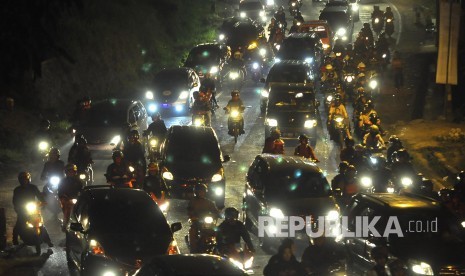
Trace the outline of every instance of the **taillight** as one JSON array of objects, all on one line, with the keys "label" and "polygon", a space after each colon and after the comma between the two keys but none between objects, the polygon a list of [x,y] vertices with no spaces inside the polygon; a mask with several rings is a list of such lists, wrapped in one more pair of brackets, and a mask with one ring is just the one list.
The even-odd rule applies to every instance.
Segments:
[{"label": "taillight", "polygon": [[169,255],[173,255],[180,254],[179,247],[178,249],[177,243],[174,239],[170,244],[168,248],[167,253]]},{"label": "taillight", "polygon": [[103,248],[98,241],[94,240],[90,240],[89,244],[89,248],[92,254],[97,255],[105,255],[104,249]]}]

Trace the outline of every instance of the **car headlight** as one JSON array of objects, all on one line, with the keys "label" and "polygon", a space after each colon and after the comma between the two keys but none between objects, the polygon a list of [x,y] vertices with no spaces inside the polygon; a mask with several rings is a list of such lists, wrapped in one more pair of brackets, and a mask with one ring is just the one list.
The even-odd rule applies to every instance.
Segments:
[{"label": "car headlight", "polygon": [[40,151],[46,151],[49,147],[49,146],[48,142],[44,141],[40,141],[42,142],[39,142],[38,147]]},{"label": "car headlight", "polygon": [[168,171],[164,171],[166,172],[163,172],[162,177],[165,179],[169,180],[173,180],[173,178],[174,178],[172,173]]},{"label": "car headlight", "polygon": [[104,276],[116,276],[117,274],[115,272],[111,271],[106,271],[101,275]]},{"label": "car headlight", "polygon": [[189,96],[189,92],[187,91],[182,91],[179,96],[180,101],[181,100],[184,100],[188,98]]},{"label": "car headlight", "polygon": [[217,173],[213,175],[211,179],[212,182],[217,182],[222,180],[223,178],[223,176],[219,173]]},{"label": "car headlight", "polygon": [[202,126],[203,124],[203,120],[199,118],[196,118],[193,123],[195,127],[196,126]]},{"label": "car headlight", "polygon": [[32,214],[36,212],[37,208],[37,204],[34,202],[30,202],[28,203],[27,203],[25,207],[28,214]]},{"label": "car headlight", "polygon": [[84,174],[80,174],[79,177],[81,180],[85,180],[86,179],[86,175]]},{"label": "car headlight", "polygon": [[329,211],[326,217],[327,217],[327,220],[331,220],[334,221],[339,219],[339,215],[340,215],[338,211],[336,210],[333,210]]},{"label": "car headlight", "polygon": [[316,126],[317,125],[317,121],[315,120],[306,120],[304,123],[304,128],[312,128]]},{"label": "car headlight", "polygon": [[152,103],[148,105],[148,109],[150,113],[155,113],[157,110],[158,109],[156,104]]},{"label": "car headlight", "polygon": [[258,47],[257,43],[256,42],[252,42],[248,47],[248,50],[252,50]]},{"label": "car headlight", "polygon": [[372,157],[370,157],[370,162],[373,164],[377,164],[378,160],[376,158]]},{"label": "car headlight", "polygon": [[312,63],[313,62],[313,58],[311,57],[307,57],[306,59],[305,57],[305,62],[308,63]]},{"label": "car headlight", "polygon": [[214,190],[214,192],[216,196],[220,196],[223,195],[224,191],[222,187],[216,187]]},{"label": "car headlight", "polygon": [[266,2],[268,6],[273,6],[274,4],[274,0],[267,0],[267,2]]},{"label": "car headlight", "polygon": [[151,138],[149,143],[151,147],[156,147],[158,143],[157,139]]},{"label": "car headlight", "polygon": [[359,7],[358,4],[354,3],[354,5],[353,3],[351,7],[352,11],[358,11]]},{"label": "car headlight", "polygon": [[259,16],[263,17],[264,15],[265,17],[265,11],[260,11],[259,14]]},{"label": "car headlight", "polygon": [[267,122],[270,127],[276,127],[278,124],[276,119],[269,119],[268,117]]},{"label": "car headlight", "polygon": [[219,34],[219,40],[221,41],[225,39],[225,35],[223,34]]},{"label": "car headlight", "polygon": [[121,136],[119,135],[114,136],[111,140],[110,143],[110,145],[112,145],[113,146],[117,144],[121,141]]},{"label": "car headlight", "polygon": [[76,204],[77,200],[78,199],[75,198],[71,199],[72,204]]},{"label": "car headlight", "polygon": [[49,181],[50,183],[53,187],[53,188],[57,188],[60,182],[60,177],[56,176],[52,176]]},{"label": "car headlight", "polygon": [[364,188],[368,188],[372,186],[372,179],[369,177],[367,177],[365,176],[361,178],[361,183]]},{"label": "car headlight", "polygon": [[29,222],[26,223],[27,227],[32,228],[34,227],[33,224],[32,224]]},{"label": "car headlight", "polygon": [[265,56],[267,52],[265,48],[264,50],[263,48],[259,50],[259,54],[264,57]]},{"label": "car headlight", "polygon": [[409,263],[409,265],[412,271],[417,274],[424,275],[434,275],[432,267],[427,263],[414,260],[410,260]]},{"label": "car headlight", "polygon": [[328,44],[323,44],[323,49],[326,50],[331,46]]},{"label": "car headlight", "polygon": [[216,74],[218,72],[219,68],[216,66],[212,66],[210,70],[211,75],[212,74]]},{"label": "car headlight", "polygon": [[239,73],[235,71],[233,71],[229,73],[229,75],[230,79],[234,80],[238,78],[239,77]]},{"label": "car headlight", "polygon": [[369,83],[369,85],[371,89],[375,89],[376,88],[378,84],[376,80],[371,80]]},{"label": "car headlight", "polygon": [[204,222],[208,224],[214,223],[213,222],[213,218],[210,216],[208,216],[204,218]]},{"label": "car headlight", "polygon": [[239,111],[235,110],[231,111],[231,116],[232,118],[236,118],[239,117],[239,113],[240,115]]},{"label": "car headlight", "polygon": [[246,270],[251,268],[253,264],[254,257],[252,255],[249,259],[244,262],[244,269]]},{"label": "car headlight", "polygon": [[388,187],[387,190],[388,193],[394,193],[395,191],[396,190],[392,187]]},{"label": "car headlight", "polygon": [[256,62],[255,61],[252,65],[252,68],[255,70],[259,68],[259,64]]},{"label": "car headlight", "polygon": [[336,117],[334,120],[338,123],[339,123],[343,122],[344,118],[342,117]]},{"label": "car headlight", "polygon": [[462,221],[461,223],[462,227],[464,227],[465,229],[465,221]]},{"label": "car headlight", "polygon": [[154,93],[151,91],[146,91],[145,96],[145,98],[149,100],[153,100],[154,98]]},{"label": "car headlight", "polygon": [[337,35],[340,36],[344,36],[346,33],[347,32],[345,28],[340,28],[339,30],[338,28]]},{"label": "car headlight", "polygon": [[411,178],[409,177],[403,177],[401,180],[401,184],[404,186],[408,187],[408,186],[412,185],[413,182]]},{"label": "car headlight", "polygon": [[271,217],[278,218],[284,218],[284,215],[281,209],[277,208],[271,208],[269,214]]},{"label": "car headlight", "polygon": [[169,205],[169,203],[170,202],[166,201],[164,203],[159,205],[160,210],[163,212],[164,212],[168,209]]},{"label": "car headlight", "polygon": [[275,47],[279,52],[280,47],[280,44],[276,44],[278,45],[275,45]]},{"label": "car headlight", "polygon": [[268,98],[269,94],[269,93],[270,92],[265,89],[264,88],[261,92],[261,96],[265,98]]},{"label": "car headlight", "polygon": [[175,111],[178,112],[182,112],[183,108],[183,105],[182,105],[178,104],[180,105],[175,105]]},{"label": "car headlight", "polygon": [[246,16],[246,12],[240,12],[240,16],[241,18],[245,18]]},{"label": "car headlight", "polygon": [[94,255],[105,255],[105,252],[103,248],[97,240],[91,239],[89,242],[89,251]]},{"label": "car headlight", "polygon": [[329,103],[330,102],[333,100],[333,96],[332,95],[328,95],[326,99]]}]

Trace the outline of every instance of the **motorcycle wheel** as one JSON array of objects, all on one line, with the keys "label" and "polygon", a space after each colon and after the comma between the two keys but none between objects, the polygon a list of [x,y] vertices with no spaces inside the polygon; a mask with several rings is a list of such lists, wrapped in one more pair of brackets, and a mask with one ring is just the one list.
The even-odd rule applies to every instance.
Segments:
[{"label": "motorcycle wheel", "polygon": [[35,245],[36,255],[40,255],[41,253],[41,243],[39,238]]},{"label": "motorcycle wheel", "polygon": [[248,231],[252,231],[253,227],[253,225],[252,221],[248,217],[245,210],[244,212],[243,210],[243,221],[245,226]]},{"label": "motorcycle wheel", "polygon": [[338,134],[337,141],[336,141],[340,149],[342,149],[344,145],[344,133],[343,135],[342,131],[338,131]]}]

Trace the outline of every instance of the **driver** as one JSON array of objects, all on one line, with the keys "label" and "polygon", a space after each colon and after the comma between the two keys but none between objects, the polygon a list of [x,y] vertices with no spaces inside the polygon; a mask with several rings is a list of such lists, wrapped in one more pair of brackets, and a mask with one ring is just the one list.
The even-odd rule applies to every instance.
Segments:
[{"label": "driver", "polygon": [[[230,113],[232,108],[236,108],[241,114],[245,109],[245,107],[242,100],[240,98],[240,94],[239,90],[232,90],[231,95],[232,99],[230,100],[229,101],[227,105],[224,109],[226,113]],[[229,135],[233,135],[232,130],[233,126],[232,125],[232,121],[229,117],[228,122],[228,133]],[[244,128],[244,120],[242,116],[241,117],[240,130],[240,134],[244,134],[245,133]]]}]

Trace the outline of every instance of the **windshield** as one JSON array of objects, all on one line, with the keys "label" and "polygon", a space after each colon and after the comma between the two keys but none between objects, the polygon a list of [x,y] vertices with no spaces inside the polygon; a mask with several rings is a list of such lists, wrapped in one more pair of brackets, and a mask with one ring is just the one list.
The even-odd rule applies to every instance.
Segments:
[{"label": "windshield", "polygon": [[109,104],[104,104],[100,105],[96,105],[90,109],[89,116],[84,125],[92,127],[122,127],[123,123],[127,122],[127,110],[121,108],[123,107],[116,106]]},{"label": "windshield", "polygon": [[336,30],[341,27],[347,27],[348,23],[348,21],[347,14],[343,12],[334,12],[328,13],[330,12],[326,13],[321,13],[319,19],[322,20],[327,20],[329,25],[330,25],[333,30]]},{"label": "windshield", "polygon": [[325,197],[330,195],[330,187],[326,179],[322,174],[313,172],[304,172],[299,169],[291,169],[286,171],[276,171],[270,174],[265,185],[265,191],[266,195],[272,198],[275,197],[290,199]]},{"label": "windshield", "polygon": [[188,59],[187,57],[186,63],[201,64],[209,64],[215,62],[219,59],[219,51],[217,48],[211,47],[200,47],[193,49],[189,54]]},{"label": "windshield", "polygon": [[298,66],[281,66],[277,67],[273,67],[268,75],[267,83],[274,82],[297,83],[304,83],[309,76],[307,76],[307,72],[306,72],[305,68]]},{"label": "windshield", "polygon": [[274,109],[285,111],[307,111],[314,110],[314,95],[312,92],[304,91],[274,91],[272,90],[269,96],[269,103],[268,108],[272,107]]},{"label": "windshield", "polygon": [[285,39],[278,53],[278,55],[282,60],[286,60],[297,59],[297,60],[309,57],[313,57],[314,53],[315,46],[315,42],[313,40],[301,39]]},{"label": "windshield", "polygon": [[255,28],[254,26],[241,24],[237,23],[239,24],[236,24],[234,29],[232,29],[228,40],[228,43],[234,45],[248,46],[250,43],[258,38],[258,32]]},{"label": "windshield", "polygon": [[248,11],[259,10],[263,9],[261,3],[257,2],[241,2],[239,6],[239,9],[242,11]]},{"label": "windshield", "polygon": [[328,37],[326,28],[323,26],[303,26],[300,28],[300,32],[307,33],[315,33],[321,38],[326,38]]},{"label": "windshield", "polygon": [[92,228],[97,229],[103,233],[122,234],[130,234],[136,236],[150,236],[154,235],[161,236],[171,236],[169,227],[163,215],[151,198],[146,196],[142,197],[125,197],[124,199],[119,196],[112,198],[112,194],[106,196],[105,200],[94,200],[89,209],[89,221]]},{"label": "windshield", "polygon": [[217,141],[213,135],[204,135],[187,138],[183,135],[173,135],[170,139],[166,151],[166,163],[180,163],[184,162],[189,163],[194,163],[197,165],[203,165],[208,166],[211,164],[216,164],[220,163],[220,152]]},{"label": "windshield", "polygon": [[177,71],[166,70],[159,72],[154,78],[154,80],[155,84],[166,83],[170,83],[168,84],[174,83],[179,84],[183,84],[187,83],[187,76],[185,71]]}]

